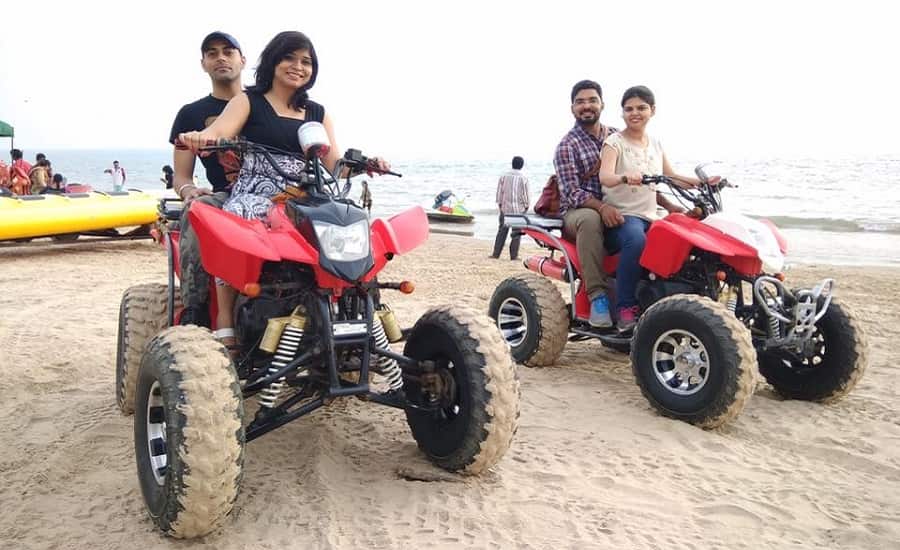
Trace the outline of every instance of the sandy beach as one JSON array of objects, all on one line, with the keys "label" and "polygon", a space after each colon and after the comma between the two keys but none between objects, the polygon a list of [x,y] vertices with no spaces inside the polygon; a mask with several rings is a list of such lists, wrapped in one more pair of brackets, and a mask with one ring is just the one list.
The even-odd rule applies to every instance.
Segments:
[{"label": "sandy beach", "polygon": [[[161,537],[146,514],[135,471],[131,418],[120,415],[114,397],[116,326],[121,293],[132,284],[166,281],[165,252],[150,241],[0,248],[0,549],[208,548],[212,549],[355,548],[686,548],[896,548],[900,541],[900,430],[896,401],[900,388],[900,370],[890,357],[900,335],[899,268],[795,266],[788,279],[797,285],[829,276],[838,280],[836,292],[862,318],[868,335],[870,367],[850,397],[832,406],[781,400],[761,381],[742,416],[724,428],[708,432],[655,414],[635,386],[627,357],[592,342],[569,343],[557,366],[535,369],[520,366],[522,397],[520,426],[509,453],[493,471],[479,478],[461,478],[435,469],[419,453],[400,411],[347,399],[248,443],[242,492],[224,528],[202,540],[183,542]],[[391,263],[383,278],[415,280],[417,291],[411,295],[384,295],[406,327],[430,306],[453,301],[485,311],[493,289],[504,277],[524,270],[520,262],[487,259],[491,242],[434,234],[424,247]]]}]

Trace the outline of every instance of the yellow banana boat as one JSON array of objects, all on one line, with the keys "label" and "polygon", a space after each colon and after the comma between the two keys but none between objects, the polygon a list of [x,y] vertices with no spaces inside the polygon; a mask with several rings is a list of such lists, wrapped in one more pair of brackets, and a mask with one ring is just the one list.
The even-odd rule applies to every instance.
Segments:
[{"label": "yellow banana boat", "polygon": [[50,194],[21,197],[0,197],[0,241],[6,240],[87,232],[127,226],[137,226],[154,223],[158,217],[158,197],[137,190],[110,194],[96,192],[56,195]]}]

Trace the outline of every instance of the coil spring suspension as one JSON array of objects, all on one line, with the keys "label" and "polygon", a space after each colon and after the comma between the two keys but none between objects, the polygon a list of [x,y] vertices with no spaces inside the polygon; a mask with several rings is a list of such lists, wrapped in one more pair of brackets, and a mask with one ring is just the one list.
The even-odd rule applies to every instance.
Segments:
[{"label": "coil spring suspension", "polygon": [[735,313],[737,304],[737,297],[736,293],[732,293],[729,298],[726,304],[726,308],[732,313]]},{"label": "coil spring suspension", "polygon": [[[280,339],[273,359],[268,370],[269,374],[275,373],[289,363],[296,357],[298,349],[304,333],[302,329],[288,325],[285,327]],[[261,390],[258,396],[258,401],[261,407],[272,408],[286,385],[283,377]]]},{"label": "coil spring suspension", "polygon": [[[769,338],[778,338],[781,336],[780,331],[781,324],[779,319],[772,315],[768,315],[768,322]],[[775,310],[776,306],[777,306],[774,301],[770,301],[769,306]]]},{"label": "coil spring suspension", "polygon": [[[371,359],[373,362],[373,370],[384,376],[391,390],[396,391],[402,389],[403,385],[402,372],[396,360],[389,357],[379,355],[371,354]],[[372,326],[374,343],[377,348],[385,350],[389,350],[389,342],[381,322],[378,316],[374,316]]]}]

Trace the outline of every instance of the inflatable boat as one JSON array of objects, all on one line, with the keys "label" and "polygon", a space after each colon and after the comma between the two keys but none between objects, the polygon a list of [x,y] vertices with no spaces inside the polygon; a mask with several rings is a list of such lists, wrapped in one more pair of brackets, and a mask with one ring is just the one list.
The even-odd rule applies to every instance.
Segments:
[{"label": "inflatable boat", "polygon": [[0,241],[23,239],[46,236],[88,233],[121,227],[149,225],[158,220],[158,198],[138,190],[108,193],[96,192],[0,197]]}]

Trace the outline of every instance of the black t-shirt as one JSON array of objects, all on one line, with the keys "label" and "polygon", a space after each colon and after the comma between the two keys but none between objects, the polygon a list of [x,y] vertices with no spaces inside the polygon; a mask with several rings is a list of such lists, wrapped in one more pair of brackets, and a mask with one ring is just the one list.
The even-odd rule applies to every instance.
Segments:
[{"label": "black t-shirt", "polygon": [[[170,135],[169,142],[174,145],[175,141],[180,133],[192,131],[201,131],[208,127],[221,113],[228,102],[209,95],[201,99],[183,106],[179,111],[174,121]],[[232,150],[203,157],[199,157],[205,169],[207,178],[213,187],[214,191],[226,191],[236,178],[240,168],[240,161]]]},{"label": "black t-shirt", "polygon": [[300,146],[297,131],[303,124],[309,121],[324,122],[325,110],[323,106],[311,100],[307,100],[305,106],[305,120],[279,116],[271,105],[261,93],[248,91],[247,94],[250,105],[250,111],[247,121],[241,131],[243,137],[253,142],[276,147],[285,151],[300,153]]}]

